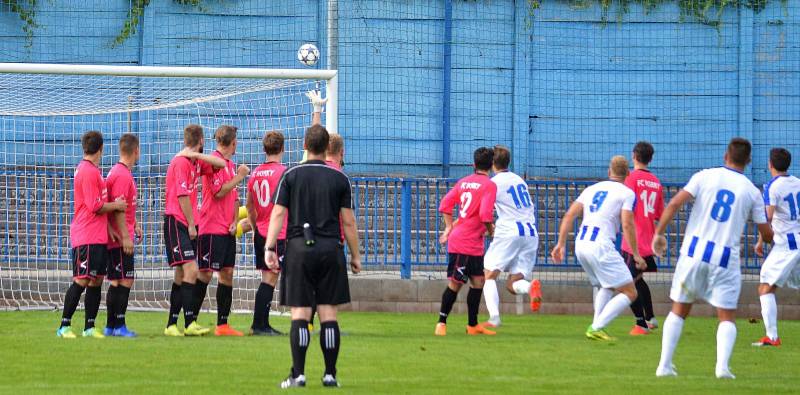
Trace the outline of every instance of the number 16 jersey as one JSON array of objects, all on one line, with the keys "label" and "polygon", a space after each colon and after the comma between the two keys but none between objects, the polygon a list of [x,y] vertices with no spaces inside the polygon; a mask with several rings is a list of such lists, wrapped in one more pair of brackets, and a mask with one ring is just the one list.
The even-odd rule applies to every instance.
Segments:
[{"label": "number 16 jersey", "polygon": [[535,229],[536,221],[535,205],[530,196],[526,182],[517,174],[507,171],[503,171],[498,173],[491,179],[497,187],[495,207],[497,211],[496,227],[494,237],[499,238],[530,236],[538,236]]},{"label": "number 16 jersey", "polygon": [[[247,184],[247,190],[251,195],[257,213],[256,225],[256,231],[266,238],[268,230],[270,218],[274,205],[272,197],[277,188],[286,167],[278,162],[267,162],[257,167],[250,177]],[[286,224],[285,222],[277,239],[282,240],[286,239]]]}]

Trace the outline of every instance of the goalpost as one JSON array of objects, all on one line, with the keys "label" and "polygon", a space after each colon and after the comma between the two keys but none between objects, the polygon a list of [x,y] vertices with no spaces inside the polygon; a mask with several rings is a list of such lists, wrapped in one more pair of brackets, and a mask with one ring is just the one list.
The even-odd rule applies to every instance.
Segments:
[{"label": "goalpost", "polygon": [[[183,147],[183,128],[190,123],[200,124],[205,130],[207,152],[214,148],[213,132],[221,123],[238,126],[238,146],[234,161],[254,168],[265,160],[261,140],[268,130],[281,130],[286,137],[285,163],[296,163],[302,159],[302,136],[312,117],[312,106],[304,93],[319,88],[328,99],[323,122],[330,131],[337,132],[337,70],[73,65],[0,63],[0,261],[0,309],[61,308],[64,290],[71,284],[69,229],[73,207],[72,177],[76,165],[82,157],[81,136],[87,130],[101,130],[105,141],[101,169],[104,175],[118,159],[118,141],[121,134],[131,132],[139,135],[142,156],[133,171],[138,189],[137,219],[144,228],[143,242],[135,247],[136,277],[130,301],[131,308],[162,309],[167,307],[173,272],[166,264],[162,233],[166,169],[170,159]],[[238,239],[237,265],[233,309],[250,311],[261,274],[254,269],[252,233]],[[214,292],[209,290],[205,308],[215,308]],[[238,191],[243,205],[245,192],[243,183]]]}]

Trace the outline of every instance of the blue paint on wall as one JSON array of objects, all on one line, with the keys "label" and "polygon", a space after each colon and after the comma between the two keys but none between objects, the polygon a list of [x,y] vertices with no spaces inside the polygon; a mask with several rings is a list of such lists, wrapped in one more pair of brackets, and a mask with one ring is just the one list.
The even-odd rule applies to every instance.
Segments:
[{"label": "blue paint on wall", "polygon": [[[718,165],[728,138],[745,133],[755,145],[752,174],[758,182],[765,181],[767,149],[780,144],[800,153],[800,51],[800,7],[781,8],[779,1],[747,20],[752,28],[740,28],[741,16],[735,9],[725,13],[719,29],[681,19],[679,8],[672,3],[647,14],[634,4],[621,22],[603,23],[599,7],[573,8],[566,2],[545,2],[532,19],[524,20],[525,2],[506,0],[453,1],[449,114],[451,176],[461,176],[469,171],[472,150],[481,145],[505,144],[514,147],[515,170],[540,178],[603,178],[609,156],[628,153],[635,142],[646,138],[657,146],[653,169],[666,181],[683,182],[699,168]],[[325,54],[323,0],[283,2],[248,0],[210,4],[204,12],[166,0],[154,0],[136,34],[120,46],[111,45],[126,17],[128,1],[58,0],[40,3],[35,35],[29,48],[16,15],[0,7],[0,62],[31,62],[268,67],[300,67],[294,57],[297,46],[314,41]],[[353,172],[437,176],[442,174],[443,121],[445,17],[444,0],[368,1],[340,1],[339,40],[340,86],[340,130],[346,139],[348,168]],[[96,117],[90,121],[46,128],[32,119],[0,120],[2,162],[11,163],[22,158],[48,158],[48,165],[69,165],[79,150],[76,133],[92,124],[101,127],[125,123]],[[182,121],[137,122],[138,131],[155,142],[180,131]],[[269,126],[234,116],[226,118],[244,125],[243,148],[258,150],[258,132]],[[155,146],[146,163],[160,167],[171,144]],[[111,126],[111,136],[125,131]],[[288,127],[302,129],[302,120]]]}]

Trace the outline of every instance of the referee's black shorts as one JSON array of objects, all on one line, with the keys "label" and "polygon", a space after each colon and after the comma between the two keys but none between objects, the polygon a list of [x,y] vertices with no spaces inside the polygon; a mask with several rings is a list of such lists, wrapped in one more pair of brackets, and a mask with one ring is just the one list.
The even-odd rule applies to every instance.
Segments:
[{"label": "referee's black shorts", "polygon": [[293,307],[310,307],[315,303],[319,305],[338,305],[350,302],[350,296],[344,247],[337,238],[317,238],[314,246],[307,246],[303,237],[288,239],[285,259],[280,282],[280,301],[281,305]]}]

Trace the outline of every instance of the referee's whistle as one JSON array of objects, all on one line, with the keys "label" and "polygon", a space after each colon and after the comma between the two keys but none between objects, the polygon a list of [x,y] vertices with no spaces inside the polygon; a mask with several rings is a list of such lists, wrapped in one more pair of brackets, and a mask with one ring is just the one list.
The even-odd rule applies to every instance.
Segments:
[{"label": "referee's whistle", "polygon": [[303,228],[305,243],[308,246],[312,246],[315,244],[314,235],[311,227],[309,223],[304,223]]}]

